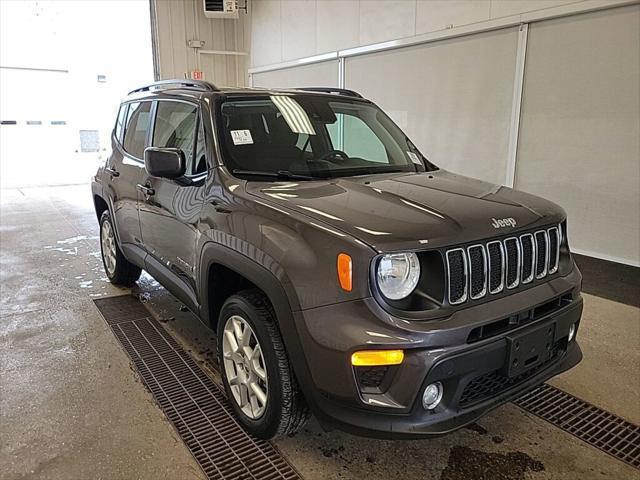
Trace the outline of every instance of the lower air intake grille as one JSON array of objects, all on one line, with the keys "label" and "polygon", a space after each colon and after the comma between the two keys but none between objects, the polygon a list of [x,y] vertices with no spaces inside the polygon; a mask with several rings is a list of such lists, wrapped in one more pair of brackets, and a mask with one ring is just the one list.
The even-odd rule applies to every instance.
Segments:
[{"label": "lower air intake grille", "polygon": [[377,388],[381,385],[389,367],[385,366],[374,366],[372,367],[355,367],[356,376],[360,387],[369,388]]},{"label": "lower air intake grille", "polygon": [[464,389],[458,404],[460,408],[465,408],[469,406],[500,394],[525,381],[540,372],[552,363],[557,360],[559,351],[556,348],[551,358],[547,361],[515,377],[510,378],[502,375],[499,370],[485,374],[478,377],[469,382]]}]

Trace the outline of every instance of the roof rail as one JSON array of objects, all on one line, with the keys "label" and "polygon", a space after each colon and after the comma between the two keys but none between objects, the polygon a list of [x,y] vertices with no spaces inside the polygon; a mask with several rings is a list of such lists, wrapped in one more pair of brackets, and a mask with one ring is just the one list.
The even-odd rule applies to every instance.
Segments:
[{"label": "roof rail", "polygon": [[200,80],[174,79],[166,80],[158,81],[148,85],[130,91],[129,94],[146,91],[166,89],[177,88],[193,89],[205,91],[218,91],[218,88],[214,85],[208,82]]},{"label": "roof rail", "polygon": [[295,90],[309,91],[313,92],[332,93],[338,93],[336,94],[347,96],[359,98],[363,98],[361,94],[352,90],[345,89],[332,87],[301,87],[299,88],[295,88]]}]

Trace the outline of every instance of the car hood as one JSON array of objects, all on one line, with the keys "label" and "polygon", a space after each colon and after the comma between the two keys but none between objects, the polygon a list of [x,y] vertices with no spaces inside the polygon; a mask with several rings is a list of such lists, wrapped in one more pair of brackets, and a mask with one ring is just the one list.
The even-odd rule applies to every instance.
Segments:
[{"label": "car hood", "polygon": [[[466,243],[559,222],[564,219],[564,211],[553,203],[529,194],[445,171],[440,170],[426,173],[402,173],[339,178],[325,181],[278,182],[274,183],[247,182],[247,192],[266,201],[301,213],[361,240],[379,252],[433,248]],[[497,227],[494,220],[513,219]]]}]

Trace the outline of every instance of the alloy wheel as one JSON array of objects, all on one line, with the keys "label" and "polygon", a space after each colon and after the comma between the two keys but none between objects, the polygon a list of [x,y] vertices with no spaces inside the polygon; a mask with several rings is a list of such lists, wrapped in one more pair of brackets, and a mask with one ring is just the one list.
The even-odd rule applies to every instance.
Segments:
[{"label": "alloy wheel", "polygon": [[116,266],[116,247],[113,229],[108,220],[102,222],[101,233],[101,245],[104,264],[107,274],[111,277],[114,275]]},{"label": "alloy wheel", "polygon": [[253,330],[247,321],[240,316],[234,315],[228,318],[223,329],[222,349],[225,373],[229,386],[235,401],[245,415],[254,420],[258,418],[264,413],[268,399],[268,388],[267,372],[261,346]]}]

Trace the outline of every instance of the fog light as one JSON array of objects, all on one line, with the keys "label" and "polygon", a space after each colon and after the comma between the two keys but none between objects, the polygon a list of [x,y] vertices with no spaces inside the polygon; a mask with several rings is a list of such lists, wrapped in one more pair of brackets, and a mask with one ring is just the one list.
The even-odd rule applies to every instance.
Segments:
[{"label": "fog light", "polygon": [[424,409],[429,410],[435,409],[440,402],[442,398],[443,394],[443,387],[440,382],[436,382],[428,385],[425,389],[423,395],[422,403]]},{"label": "fog light", "polygon": [[568,338],[568,342],[571,342],[574,338],[576,330],[576,324],[572,324],[569,329]]}]

